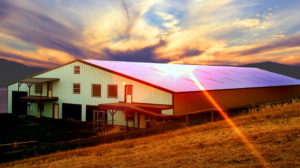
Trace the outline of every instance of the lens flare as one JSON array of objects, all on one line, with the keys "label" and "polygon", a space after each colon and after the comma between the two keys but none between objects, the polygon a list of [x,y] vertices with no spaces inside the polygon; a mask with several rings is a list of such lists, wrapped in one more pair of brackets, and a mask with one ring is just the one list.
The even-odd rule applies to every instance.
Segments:
[{"label": "lens flare", "polygon": [[202,90],[204,94],[211,103],[217,110],[220,114],[231,127],[234,131],[240,138],[243,142],[251,151],[254,155],[260,162],[264,167],[270,167],[270,166],[267,162],[256,149],[249,141],[247,138],[236,125],[228,116],[221,107],[211,95],[207,92],[203,86],[197,79],[192,72],[179,69],[178,69],[179,71],[184,72],[189,75],[196,85]]}]

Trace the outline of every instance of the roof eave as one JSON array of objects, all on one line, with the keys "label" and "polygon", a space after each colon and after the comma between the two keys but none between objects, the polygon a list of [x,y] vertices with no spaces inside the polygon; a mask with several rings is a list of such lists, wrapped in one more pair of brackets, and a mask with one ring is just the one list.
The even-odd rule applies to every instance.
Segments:
[{"label": "roof eave", "polygon": [[133,77],[119,72],[106,68],[105,68],[101,66],[90,63],[83,60],[78,59],[79,62],[95,67],[109,72],[116,74],[120,76],[124,76],[123,77],[131,79],[144,84],[148,85],[161,90],[174,94],[172,93],[175,93],[175,91],[167,89],[157,85],[147,82],[143,80],[139,79]]}]

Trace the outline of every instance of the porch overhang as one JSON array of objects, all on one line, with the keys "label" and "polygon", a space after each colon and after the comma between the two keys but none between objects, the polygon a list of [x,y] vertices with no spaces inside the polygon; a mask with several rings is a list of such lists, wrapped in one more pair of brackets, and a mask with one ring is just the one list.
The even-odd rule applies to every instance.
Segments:
[{"label": "porch overhang", "polygon": [[28,78],[18,81],[18,83],[31,83],[35,84],[36,83],[45,83],[50,82],[57,81],[60,79],[58,78]]},{"label": "porch overhang", "polygon": [[174,107],[170,105],[160,105],[152,104],[128,103],[118,102],[120,103],[115,103],[99,104],[98,107],[100,109],[109,110],[111,109],[116,110],[129,111],[133,111],[138,113],[147,115],[154,118],[163,119],[169,119],[176,118],[172,115],[169,115],[161,114],[162,109],[163,110],[171,109]]},{"label": "porch overhang", "polygon": [[27,102],[38,103],[50,102],[54,101],[58,101],[59,98],[58,97],[54,97],[40,96],[32,96],[28,97],[20,97],[20,99]]}]

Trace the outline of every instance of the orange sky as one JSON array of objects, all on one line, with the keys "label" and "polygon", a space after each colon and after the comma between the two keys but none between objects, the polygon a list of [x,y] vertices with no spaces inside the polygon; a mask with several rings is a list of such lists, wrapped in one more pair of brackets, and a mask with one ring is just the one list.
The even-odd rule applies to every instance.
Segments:
[{"label": "orange sky", "polygon": [[300,1],[294,0],[274,0],[270,1],[252,0],[245,0],[241,1],[235,0],[188,0],[184,1],[174,0],[145,0],[141,1],[125,0],[113,0],[109,1],[101,0],[75,1],[61,0],[1,0],[0,5],[0,58],[6,59],[34,66],[49,67],[67,62],[77,58],[151,62],[162,62],[196,64],[225,65],[235,65],[266,61],[272,61],[287,64],[300,64]]}]

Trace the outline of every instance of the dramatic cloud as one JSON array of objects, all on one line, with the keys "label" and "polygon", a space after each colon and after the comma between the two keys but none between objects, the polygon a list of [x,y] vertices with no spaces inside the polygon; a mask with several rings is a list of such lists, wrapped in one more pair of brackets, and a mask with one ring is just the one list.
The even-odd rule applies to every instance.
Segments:
[{"label": "dramatic cloud", "polygon": [[298,35],[291,36],[283,39],[277,40],[267,44],[252,48],[248,50],[243,51],[239,54],[244,55],[251,55],[261,53],[267,51],[274,50],[283,49],[287,48],[300,47],[300,34],[296,34]]},{"label": "dramatic cloud", "polygon": [[50,0],[1,0],[0,5],[0,57],[27,64],[48,67],[70,61],[76,58],[107,59],[114,60],[152,62],[187,63],[196,64],[242,64],[261,61],[274,61],[282,63],[295,64],[300,63],[300,2],[295,0],[279,1],[271,1],[247,0],[243,1],[233,0],[224,0],[220,1],[210,0],[188,0],[184,1],[174,0],[145,0],[141,1],[127,0],[90,0],[86,1]]},{"label": "dramatic cloud", "polygon": [[[31,64],[29,65],[41,65],[48,66],[49,66],[49,64],[47,65],[46,64],[44,61],[41,61],[37,60],[24,57],[21,55],[19,55],[11,53],[4,52],[0,51],[1,58],[9,58],[9,60],[17,61],[18,62],[22,63],[26,62],[30,62]],[[51,66],[57,65],[58,64],[50,63],[50,67]]]},{"label": "dramatic cloud", "polygon": [[[151,46],[136,50],[117,51],[114,51],[107,48],[106,50],[105,48],[103,53],[114,60],[126,61],[130,61],[149,62],[158,62],[158,60],[155,60],[155,55],[154,51],[158,48],[165,45],[165,43],[164,41],[160,41],[159,43],[152,46]],[[166,60],[160,59],[159,62],[168,62],[171,60]],[[192,54],[193,51],[190,52],[192,53],[186,53],[188,54]],[[196,52],[195,50],[194,52]]]}]

